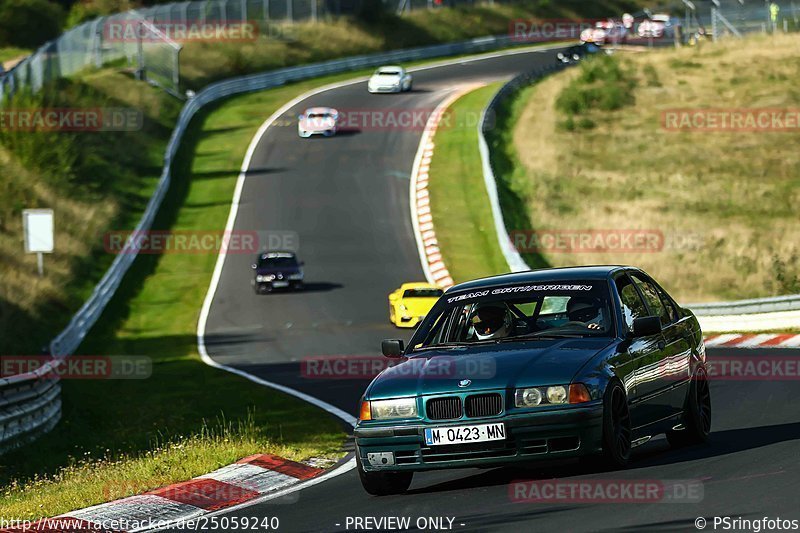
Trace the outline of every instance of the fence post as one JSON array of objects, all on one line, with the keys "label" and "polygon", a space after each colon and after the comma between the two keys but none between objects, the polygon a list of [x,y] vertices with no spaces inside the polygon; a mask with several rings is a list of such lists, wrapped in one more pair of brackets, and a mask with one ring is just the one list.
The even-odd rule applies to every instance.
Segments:
[{"label": "fence post", "polygon": [[247,0],[240,0],[241,8],[241,19],[240,23],[243,23],[248,20],[247,11]]},{"label": "fence post", "polygon": [[[95,66],[98,68],[102,67],[103,62],[102,57],[102,38],[103,38],[101,25],[103,27],[106,17],[102,17],[96,21],[94,31],[94,44]],[[103,24],[98,23],[103,20]]]},{"label": "fence post", "polygon": [[269,0],[263,0],[263,9],[264,15],[263,17],[265,22],[269,22]]},{"label": "fence post", "polygon": [[176,94],[180,94],[180,63],[179,56],[183,46],[179,46],[175,51],[173,55],[173,86],[174,84]]},{"label": "fence post", "polygon": [[146,77],[144,61],[143,44],[142,39],[143,31],[142,27],[144,23],[142,20],[138,21],[136,38],[137,42],[137,62],[136,79],[144,81]]},{"label": "fence post", "polygon": [[316,23],[317,21],[317,0],[310,0],[311,4],[311,16],[312,22]]},{"label": "fence post", "polygon": [[286,10],[286,17],[288,21],[292,22],[293,20],[293,0],[286,0],[286,5],[287,3]]},{"label": "fence post", "polygon": [[712,33],[712,40],[715,41],[717,40],[718,34],[717,11],[716,8],[712,7],[711,10]]}]

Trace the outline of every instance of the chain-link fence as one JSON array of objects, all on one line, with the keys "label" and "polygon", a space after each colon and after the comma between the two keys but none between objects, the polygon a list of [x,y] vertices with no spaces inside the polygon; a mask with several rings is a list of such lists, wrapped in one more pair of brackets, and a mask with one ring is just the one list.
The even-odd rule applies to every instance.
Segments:
[{"label": "chain-link fence", "polygon": [[747,0],[716,0],[711,6],[711,33],[714,39],[726,36],[735,36],[740,37],[748,33],[768,33],[798,31],[800,27],[800,5],[793,1]]}]

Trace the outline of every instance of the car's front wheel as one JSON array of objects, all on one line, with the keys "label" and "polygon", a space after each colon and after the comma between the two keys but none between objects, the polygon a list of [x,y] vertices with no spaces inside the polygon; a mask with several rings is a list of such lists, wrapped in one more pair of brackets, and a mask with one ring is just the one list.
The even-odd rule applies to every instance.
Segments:
[{"label": "car's front wheel", "polygon": [[584,464],[593,468],[608,469],[617,469],[626,467],[630,459],[632,444],[632,433],[630,415],[627,396],[623,387],[618,381],[613,381],[607,386],[603,400],[602,453],[598,456],[588,456],[581,459]]},{"label": "car's front wheel", "polygon": [[406,492],[411,484],[413,477],[413,472],[367,472],[364,470],[360,456],[357,454],[356,458],[358,471],[360,480],[365,491],[371,495],[380,496],[399,494]]},{"label": "car's front wheel", "polygon": [[707,375],[704,369],[700,368],[691,381],[685,403],[683,419],[683,429],[667,432],[667,439],[672,447],[678,447],[706,442],[709,437],[711,429],[711,401],[710,390]]}]

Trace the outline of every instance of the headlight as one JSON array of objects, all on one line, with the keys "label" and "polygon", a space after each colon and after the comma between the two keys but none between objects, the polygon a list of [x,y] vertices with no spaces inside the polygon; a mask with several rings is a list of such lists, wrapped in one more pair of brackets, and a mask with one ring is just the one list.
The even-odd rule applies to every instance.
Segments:
[{"label": "headlight", "polygon": [[528,388],[524,389],[517,389],[515,395],[515,406],[520,407],[531,407],[539,405],[542,401],[542,395],[538,388]]},{"label": "headlight", "polygon": [[546,394],[549,403],[554,404],[562,404],[567,403],[568,395],[566,387],[562,386],[552,386],[547,388]]},{"label": "headlight", "polygon": [[574,383],[569,385],[560,385],[544,387],[536,387],[515,389],[515,406],[523,408],[534,407],[541,405],[553,405],[574,404],[586,402],[593,400],[586,386],[580,383]]},{"label": "headlight", "polygon": [[261,282],[266,282],[271,281],[276,277],[272,274],[267,274],[269,275],[257,275],[256,280],[256,281]]},{"label": "headlight", "polygon": [[403,398],[401,399],[370,401],[371,411],[372,420],[417,417],[417,409],[416,398]]}]

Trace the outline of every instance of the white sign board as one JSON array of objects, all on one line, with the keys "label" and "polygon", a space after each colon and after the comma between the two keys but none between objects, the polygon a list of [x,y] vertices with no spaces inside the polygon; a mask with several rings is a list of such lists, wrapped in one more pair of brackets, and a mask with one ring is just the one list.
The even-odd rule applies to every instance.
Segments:
[{"label": "white sign board", "polygon": [[23,213],[24,243],[26,253],[52,253],[54,249],[54,218],[52,209],[25,209]]}]

